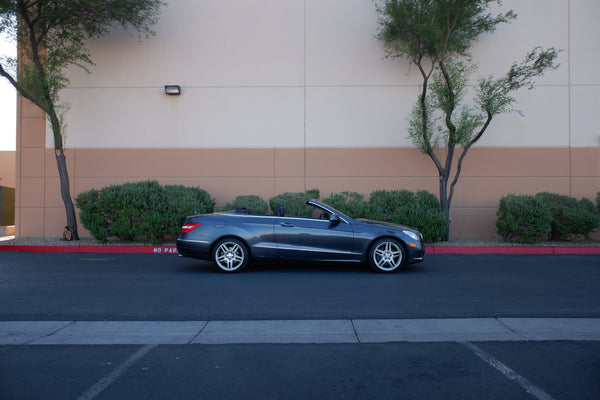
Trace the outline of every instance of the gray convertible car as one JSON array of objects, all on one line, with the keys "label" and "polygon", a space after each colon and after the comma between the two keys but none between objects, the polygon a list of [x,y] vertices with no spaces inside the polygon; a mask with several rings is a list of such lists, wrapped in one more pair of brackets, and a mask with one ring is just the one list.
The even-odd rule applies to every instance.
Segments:
[{"label": "gray convertible car", "polygon": [[282,205],[279,205],[276,215],[253,215],[243,208],[227,212],[190,216],[184,222],[177,243],[177,248],[180,255],[188,257],[211,260],[219,271],[230,273],[242,271],[248,264],[249,260],[265,259],[327,261],[367,262],[376,271],[389,273],[400,270],[408,263],[422,262],[425,250],[422,237],[419,231],[399,225],[351,218],[333,208],[314,200],[310,200],[306,203],[313,208],[312,217],[287,216]]}]

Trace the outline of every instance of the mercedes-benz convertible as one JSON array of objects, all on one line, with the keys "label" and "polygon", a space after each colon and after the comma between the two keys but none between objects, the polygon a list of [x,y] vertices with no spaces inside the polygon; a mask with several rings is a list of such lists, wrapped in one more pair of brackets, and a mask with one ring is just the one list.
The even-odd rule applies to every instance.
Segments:
[{"label": "mercedes-benz convertible", "polygon": [[417,263],[423,260],[425,250],[421,233],[417,230],[399,225],[351,218],[329,206],[314,200],[309,200],[305,203],[313,208],[312,217],[286,216],[284,207],[280,204],[275,215],[255,215],[242,208],[232,211],[190,216],[184,222],[176,245],[180,256],[196,258],[212,261],[216,268],[220,271],[229,273],[242,271],[251,260],[267,259],[309,261],[366,262],[376,271],[389,273],[401,270],[406,264]]}]

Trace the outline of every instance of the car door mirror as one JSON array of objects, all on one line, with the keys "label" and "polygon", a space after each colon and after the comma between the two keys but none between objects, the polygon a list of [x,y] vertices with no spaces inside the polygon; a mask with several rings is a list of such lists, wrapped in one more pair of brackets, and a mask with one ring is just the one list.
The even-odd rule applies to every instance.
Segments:
[{"label": "car door mirror", "polygon": [[339,215],[335,214],[330,214],[329,219],[330,223],[337,224],[340,222],[340,218]]}]

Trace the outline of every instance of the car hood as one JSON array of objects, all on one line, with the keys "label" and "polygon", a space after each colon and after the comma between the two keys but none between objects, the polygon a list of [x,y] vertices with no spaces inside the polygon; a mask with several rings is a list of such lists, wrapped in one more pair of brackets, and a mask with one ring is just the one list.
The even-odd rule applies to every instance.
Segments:
[{"label": "car hood", "polygon": [[383,227],[387,227],[397,229],[402,229],[411,231],[418,232],[417,230],[403,225],[396,224],[378,221],[369,220],[365,219],[355,219],[354,221],[359,224],[374,225]]}]

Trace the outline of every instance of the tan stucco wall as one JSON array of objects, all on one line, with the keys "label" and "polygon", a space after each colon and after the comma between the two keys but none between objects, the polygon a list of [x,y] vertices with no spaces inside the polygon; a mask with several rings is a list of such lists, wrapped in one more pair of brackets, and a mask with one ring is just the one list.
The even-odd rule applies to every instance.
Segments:
[{"label": "tan stucco wall", "polygon": [[[14,223],[15,190],[14,190],[16,182],[15,173],[15,161],[16,151],[0,151],[0,187],[5,187],[0,190],[2,197],[0,200],[1,208],[0,212],[0,230],[4,229],[1,226],[13,225]],[[11,227],[9,235],[14,231]]]},{"label": "tan stucco wall", "polygon": [[14,188],[16,183],[15,176],[15,163],[16,151],[0,151],[0,186],[5,186]]},{"label": "tan stucco wall", "polygon": [[[344,191],[356,191],[367,195],[377,189],[407,189],[415,191],[425,189],[437,194],[438,179],[429,159],[413,148],[376,148],[366,149],[346,148],[270,149],[70,149],[66,151],[73,196],[83,191],[113,184],[154,178],[163,184],[181,184],[200,187],[208,191],[216,200],[218,205],[224,205],[240,194],[256,194],[266,199],[283,192],[319,188],[322,199],[333,193]],[[534,194],[541,191],[547,191],[594,199],[600,185],[600,148],[475,148],[465,163],[452,208],[452,236],[457,237],[495,237],[495,214],[500,197],[508,193]],[[17,234],[24,236],[59,236],[65,220],[53,150],[41,150],[41,157],[32,157],[21,171],[20,200],[18,212],[19,229]]]},{"label": "tan stucco wall", "polygon": [[[430,160],[413,148],[407,136],[407,118],[418,95],[419,72],[407,62],[385,59],[382,45],[373,36],[377,29],[377,17],[371,0],[265,0],[260,2],[208,0],[171,0],[156,27],[156,37],[141,41],[118,31],[106,38],[88,43],[95,64],[89,75],[77,68],[67,71],[72,83],[61,95],[71,105],[67,117],[66,154],[73,198],[81,191],[127,181],[148,179],[199,186],[209,191],[221,206],[240,194],[257,194],[266,198],[282,192],[318,188],[324,198],[332,192],[351,190],[367,194],[376,189],[426,189],[437,194],[438,178]],[[483,35],[473,48],[473,58],[480,66],[481,75],[500,74],[535,45],[561,47],[560,68],[539,79],[535,90],[518,92],[517,112],[496,117],[486,134],[467,157],[454,200],[452,234],[456,237],[495,236],[495,214],[498,198],[507,193],[535,193],[543,190],[592,199],[600,188],[600,77],[594,67],[600,60],[600,34],[595,17],[600,13],[598,0],[504,0],[503,9],[513,8],[520,16],[515,23],[501,26],[493,35]],[[17,184],[17,236],[60,236],[66,220],[59,189],[51,133],[40,110],[20,100],[18,106],[16,168]],[[182,96],[165,96],[164,84],[181,84]]]}]

